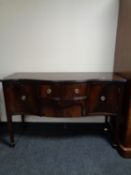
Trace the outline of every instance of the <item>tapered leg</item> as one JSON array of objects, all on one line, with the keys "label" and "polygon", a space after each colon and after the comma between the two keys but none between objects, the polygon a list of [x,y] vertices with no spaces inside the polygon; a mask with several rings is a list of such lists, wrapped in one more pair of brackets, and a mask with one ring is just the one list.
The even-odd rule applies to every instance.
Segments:
[{"label": "tapered leg", "polygon": [[8,125],[8,129],[10,141],[10,146],[13,146],[11,147],[15,146],[14,135],[13,129],[12,116],[8,114],[7,117]]},{"label": "tapered leg", "polygon": [[110,116],[106,115],[105,118],[105,125],[104,130],[106,133],[109,129],[110,130],[112,138],[112,146],[115,148],[117,148],[119,141],[119,123],[118,116]]},{"label": "tapered leg", "polygon": [[118,121],[119,116],[113,116],[115,117],[111,117],[110,119],[110,123],[112,138],[112,145],[114,148],[118,147],[119,139],[119,128],[120,130],[119,125],[119,119]]},{"label": "tapered leg", "polygon": [[105,117],[105,123],[104,130],[105,132],[109,130],[109,125],[108,121],[109,117],[107,114]]},{"label": "tapered leg", "polygon": [[21,119],[22,123],[25,123],[25,120],[24,115],[21,115]]},{"label": "tapered leg", "polygon": [[23,130],[27,127],[25,120],[25,115],[21,115],[22,126]]}]

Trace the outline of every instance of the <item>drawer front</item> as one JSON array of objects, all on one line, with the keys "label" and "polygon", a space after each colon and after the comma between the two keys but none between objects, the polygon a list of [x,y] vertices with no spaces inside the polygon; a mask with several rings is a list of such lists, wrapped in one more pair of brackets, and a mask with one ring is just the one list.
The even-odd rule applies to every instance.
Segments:
[{"label": "drawer front", "polygon": [[88,94],[88,88],[87,84],[83,84],[85,83],[81,84],[77,84],[67,85],[62,86],[62,91],[61,95],[63,99],[68,99],[66,100],[71,99],[77,100],[78,98],[78,100],[81,99],[79,100],[86,98],[87,98]]},{"label": "drawer front", "polygon": [[79,99],[77,100],[84,98],[86,98],[88,94],[88,86],[84,83],[74,83],[70,84],[66,84],[62,85],[64,84],[54,85],[45,85],[47,84],[40,85],[39,92],[39,97],[45,99],[43,98],[48,99],[53,99],[57,101],[58,100],[70,100],[75,99],[73,100],[77,99],[75,100]]},{"label": "drawer front", "polygon": [[6,104],[7,112],[14,114],[37,114],[54,117],[69,117],[86,116],[92,114],[116,114],[119,112],[121,104],[123,92],[123,86],[118,84],[100,83],[69,83],[47,84],[41,83],[34,84],[30,82],[15,81],[13,82],[8,81],[3,83],[4,92]]},{"label": "drawer front", "polygon": [[88,112],[91,113],[106,113],[115,114],[119,112],[120,108],[120,103],[123,88],[119,86],[110,84],[93,84],[95,85],[90,85],[90,89],[88,101]]},{"label": "drawer front", "polygon": [[61,86],[57,85],[43,84],[39,86],[38,89],[38,97],[45,99],[50,99],[55,98],[59,96],[60,96],[60,87]]},{"label": "drawer front", "polygon": [[48,117],[78,117],[85,116],[87,115],[86,106],[86,100],[69,101],[67,100],[54,101],[48,100],[50,101],[46,101],[39,103],[41,104],[40,111],[40,115],[44,115]]},{"label": "drawer front", "polygon": [[54,101],[51,103],[52,102],[48,103],[43,103],[43,106],[41,106],[40,114],[43,116],[43,115],[47,117],[78,117],[85,116],[86,114],[86,108],[85,108],[86,106],[84,102],[82,101],[77,102],[79,103],[72,103],[72,104],[68,102],[68,105],[64,102],[59,101],[59,102]]},{"label": "drawer front", "polygon": [[42,115],[56,117],[77,117],[84,116],[87,114],[86,111],[87,103],[88,91],[89,89],[86,83],[72,83],[68,84],[49,85],[45,84],[40,85],[39,90],[39,95],[40,103],[39,103],[41,107],[40,108],[40,114]]},{"label": "drawer front", "polygon": [[37,103],[35,95],[35,88],[32,84],[19,82],[12,82],[10,83],[4,83],[4,92],[6,104],[7,111],[11,112],[9,113],[17,114],[21,113],[26,114],[33,114],[37,113]]}]

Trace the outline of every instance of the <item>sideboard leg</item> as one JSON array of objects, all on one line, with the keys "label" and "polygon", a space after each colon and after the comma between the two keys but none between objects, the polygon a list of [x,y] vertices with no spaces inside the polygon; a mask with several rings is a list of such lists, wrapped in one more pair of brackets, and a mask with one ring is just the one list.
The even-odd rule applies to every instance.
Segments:
[{"label": "sideboard leg", "polygon": [[21,115],[21,119],[23,131],[27,126],[26,125],[25,119],[25,115]]},{"label": "sideboard leg", "polygon": [[112,116],[106,115],[105,118],[105,122],[104,131],[107,132],[110,130],[111,132],[112,138],[111,142],[113,147],[116,148],[117,148],[118,144],[117,145],[118,141],[118,128],[116,120],[118,119],[114,118],[116,119],[110,118]]},{"label": "sideboard leg", "polygon": [[24,117],[26,116],[22,115],[21,114],[21,119],[22,123],[25,123],[25,118]]},{"label": "sideboard leg", "polygon": [[109,125],[108,121],[109,117],[107,114],[105,117],[105,123],[104,130],[106,133],[109,129]]},{"label": "sideboard leg", "polygon": [[119,117],[120,116],[111,116],[110,119],[110,123],[109,123],[110,125],[110,129],[112,141],[110,142],[112,142],[112,146],[115,148],[119,147],[118,146],[119,140],[119,128],[120,130],[119,125],[119,119],[118,121]]},{"label": "sideboard leg", "polygon": [[118,121],[119,116],[118,115],[115,119],[114,117],[114,123],[115,121],[114,126],[113,133],[114,131],[113,136],[113,141],[112,145],[116,150],[118,148],[119,140],[119,128],[120,130],[119,125],[119,119]]},{"label": "sideboard leg", "polygon": [[12,116],[8,114],[7,117],[8,125],[8,129],[10,141],[10,145],[11,147],[15,146],[14,135],[13,129]]}]

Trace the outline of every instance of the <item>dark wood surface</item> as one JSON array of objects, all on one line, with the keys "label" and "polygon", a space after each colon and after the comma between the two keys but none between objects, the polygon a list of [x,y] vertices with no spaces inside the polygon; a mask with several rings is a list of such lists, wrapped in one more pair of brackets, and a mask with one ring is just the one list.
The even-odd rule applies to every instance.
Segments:
[{"label": "dark wood surface", "polygon": [[120,151],[123,156],[130,157],[131,157],[131,1],[129,0],[120,0],[120,5],[119,16],[117,33],[116,46],[115,57],[114,72],[116,72],[121,76],[124,78],[126,78],[128,81],[126,88],[126,92],[123,107],[123,117],[124,115],[121,125],[121,132],[120,143],[121,141],[120,147]]},{"label": "dark wood surface", "polygon": [[22,116],[22,121],[24,116],[32,114],[37,116],[56,117],[82,117],[90,115],[94,116],[101,115],[110,116],[115,122],[114,128],[113,130],[114,140],[116,144],[119,144],[120,123],[122,115],[122,106],[125,92],[126,84],[127,83],[126,79],[116,74],[110,73],[21,73],[17,73],[7,77],[3,80],[3,86],[6,108],[10,138],[11,145],[14,145],[14,139],[12,117],[13,115],[18,114]]},{"label": "dark wood surface", "polygon": [[116,45],[115,58],[114,71],[117,72],[126,72],[130,74],[131,76],[131,1],[129,0],[120,0],[120,7],[119,12],[118,27],[117,32]]},{"label": "dark wood surface", "polygon": [[15,73],[11,75],[4,78],[4,80],[34,80],[51,81],[81,81],[92,81],[96,80],[101,81],[110,81],[114,80],[115,81],[125,81],[125,79],[118,75],[111,72],[51,72],[41,72],[37,73],[27,72],[23,72],[19,73]]},{"label": "dark wood surface", "polygon": [[3,85],[7,107],[7,111],[12,114],[20,114],[18,113],[27,114],[36,114],[49,116],[60,117],[66,117],[85,116],[89,114],[87,113],[94,114],[112,114],[116,115],[118,113],[119,105],[118,107],[119,98],[123,92],[124,86],[126,79],[114,74],[110,73],[65,73],[18,73],[5,78],[3,81]]}]

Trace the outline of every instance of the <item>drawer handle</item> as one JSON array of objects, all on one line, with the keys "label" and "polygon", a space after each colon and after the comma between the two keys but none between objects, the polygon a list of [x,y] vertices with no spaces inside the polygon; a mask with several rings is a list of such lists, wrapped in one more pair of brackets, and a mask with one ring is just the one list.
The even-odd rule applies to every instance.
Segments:
[{"label": "drawer handle", "polygon": [[75,94],[79,94],[80,92],[81,91],[77,88],[75,89],[74,90]]},{"label": "drawer handle", "polygon": [[21,98],[22,101],[25,101],[27,97],[24,95],[22,95]]},{"label": "drawer handle", "polygon": [[47,94],[51,94],[52,93],[52,89],[48,88],[50,89],[47,89],[46,93],[47,91]]},{"label": "drawer handle", "polygon": [[104,95],[100,97],[100,99],[102,102],[106,101],[106,97]]}]

